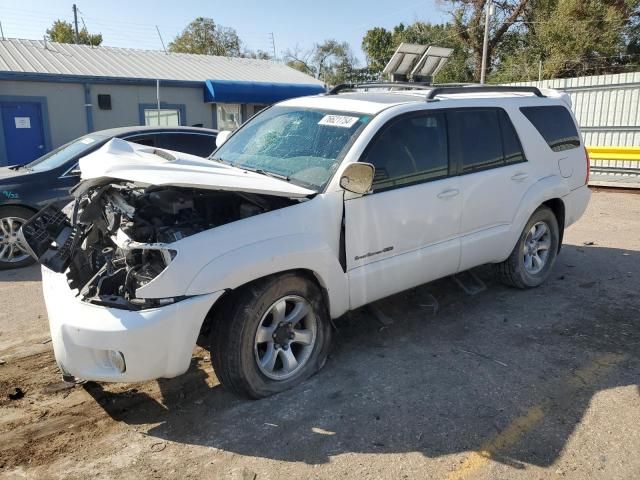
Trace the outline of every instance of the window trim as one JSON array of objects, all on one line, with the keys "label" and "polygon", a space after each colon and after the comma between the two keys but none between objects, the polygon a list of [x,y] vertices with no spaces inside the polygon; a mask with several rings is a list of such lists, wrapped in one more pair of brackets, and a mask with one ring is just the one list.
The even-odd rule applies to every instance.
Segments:
[{"label": "window trim", "polygon": [[410,118],[418,117],[433,114],[442,114],[445,122],[444,128],[447,133],[447,157],[448,173],[440,177],[425,179],[379,189],[373,189],[371,194],[382,193],[402,188],[410,187],[421,184],[437,181],[456,176],[451,159],[450,148],[449,121],[445,112],[452,109],[441,109],[424,109],[403,113],[392,118],[379,128],[370,140],[358,159],[357,162],[367,162],[367,157],[373,147],[386,130],[398,122]]}]

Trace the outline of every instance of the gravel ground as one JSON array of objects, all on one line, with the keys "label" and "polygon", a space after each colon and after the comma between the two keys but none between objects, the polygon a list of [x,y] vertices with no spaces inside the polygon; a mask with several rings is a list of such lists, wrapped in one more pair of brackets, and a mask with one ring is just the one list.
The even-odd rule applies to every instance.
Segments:
[{"label": "gravel ground", "polygon": [[[376,305],[393,324],[382,324],[366,308],[339,319],[335,347],[324,370],[295,390],[260,401],[241,400],[219,386],[205,350],[196,349],[190,371],[179,378],[141,384],[94,384],[72,387],[61,382],[52,356],[37,267],[0,273],[0,478],[218,478],[241,479],[314,478],[443,478],[447,479],[640,478],[640,268],[640,195],[596,191],[585,217],[566,232],[565,245],[549,282],[536,290],[517,291],[498,284],[487,266],[474,271],[488,289],[469,296],[450,277],[392,297]],[[25,396],[14,401],[8,398],[19,387]]]}]

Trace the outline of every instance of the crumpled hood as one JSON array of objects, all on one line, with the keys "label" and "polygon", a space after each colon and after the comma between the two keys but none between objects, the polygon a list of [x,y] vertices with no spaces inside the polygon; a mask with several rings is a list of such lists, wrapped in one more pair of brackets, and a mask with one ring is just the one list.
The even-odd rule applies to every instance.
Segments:
[{"label": "crumpled hood", "polygon": [[114,138],[94,152],[82,158],[79,162],[83,180],[102,178],[111,178],[158,186],[171,186],[229,191],[237,191],[295,198],[300,198],[315,194],[315,191],[298,186],[286,181],[233,167],[192,155],[129,143],[121,139]]}]

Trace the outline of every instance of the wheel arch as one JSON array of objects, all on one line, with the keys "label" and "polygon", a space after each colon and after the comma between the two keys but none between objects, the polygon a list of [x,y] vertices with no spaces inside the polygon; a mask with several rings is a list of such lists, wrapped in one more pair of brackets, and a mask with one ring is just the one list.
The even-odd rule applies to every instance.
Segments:
[{"label": "wheel arch", "polygon": [[554,214],[556,218],[558,223],[559,233],[558,252],[560,252],[562,246],[565,227],[565,214],[566,210],[565,205],[562,199],[558,198],[553,198],[543,202],[541,206],[545,206],[549,208]]},{"label": "wheel arch", "polygon": [[282,271],[270,274],[257,278],[231,289],[227,289],[224,293],[211,307],[206,315],[200,330],[198,340],[198,344],[203,347],[208,346],[210,332],[215,321],[219,321],[233,304],[237,295],[241,294],[243,290],[258,282],[261,282],[268,278],[288,274],[296,274],[304,277],[317,285],[320,290],[327,313],[331,319],[331,299],[327,288],[324,284],[322,277],[316,272],[307,268],[298,268]]}]

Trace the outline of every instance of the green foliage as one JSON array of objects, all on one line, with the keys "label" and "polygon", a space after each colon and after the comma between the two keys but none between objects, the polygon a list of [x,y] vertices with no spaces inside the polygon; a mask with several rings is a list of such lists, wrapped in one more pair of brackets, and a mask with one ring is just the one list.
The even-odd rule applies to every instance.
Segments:
[{"label": "green foliage", "polygon": [[636,0],[536,0],[526,18],[527,28],[518,33],[513,49],[504,51],[497,59],[491,81],[512,81],[538,79],[539,61],[542,61],[542,78],[558,78],[621,72],[628,71],[628,66],[638,68],[637,46],[639,45],[638,12],[640,1]]},{"label": "green foliage", "polygon": [[[46,30],[46,34],[52,42],[67,43],[75,43],[75,32],[72,23],[57,19],[50,28]],[[84,27],[78,31],[78,44],[97,46],[101,44],[103,40],[102,34],[90,34],[87,29]]]},{"label": "green foliage", "polygon": [[211,55],[234,57],[238,57],[242,55],[241,48],[241,42],[238,35],[234,29],[218,25],[210,18],[198,17],[187,26],[169,45],[169,51],[177,53],[189,53]]},{"label": "green foliage", "polygon": [[471,65],[469,59],[469,50],[457,37],[453,26],[449,24],[438,25],[422,22],[416,22],[408,26],[401,23],[393,28],[393,32],[380,27],[377,27],[368,31],[363,39],[362,48],[367,56],[370,70],[380,75],[395,50],[402,42],[429,45],[434,45],[455,49],[446,65],[437,75],[435,80],[439,83],[460,82],[469,82],[472,78]]},{"label": "green foliage", "polygon": [[301,52],[299,48],[285,52],[285,60],[287,65],[295,69],[319,79],[323,80],[327,85],[334,85],[348,81],[353,74],[357,65],[357,61],[350,48],[348,42],[340,42],[333,39],[329,39],[319,44],[315,44],[311,51]]}]

